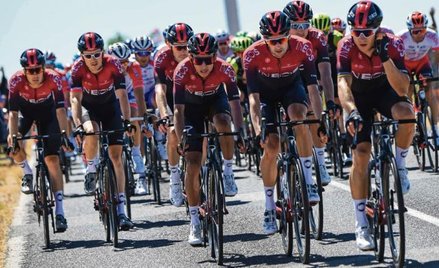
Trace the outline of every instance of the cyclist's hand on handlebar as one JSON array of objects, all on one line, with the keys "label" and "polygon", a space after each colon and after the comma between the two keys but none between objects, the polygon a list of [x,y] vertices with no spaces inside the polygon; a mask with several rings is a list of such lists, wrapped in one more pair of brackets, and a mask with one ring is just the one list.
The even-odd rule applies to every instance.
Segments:
[{"label": "cyclist's hand on handlebar", "polygon": [[347,119],[346,123],[346,127],[352,137],[353,136],[355,135],[355,123],[357,123],[358,127],[358,131],[359,133],[362,129],[363,125],[363,120],[358,110],[355,109],[351,111]]},{"label": "cyclist's hand on handlebar", "polygon": [[136,130],[136,126],[132,124],[129,120],[125,119],[124,121],[123,119],[123,127],[125,131],[126,135],[130,137],[134,135],[134,133]]},{"label": "cyclist's hand on handlebar", "polygon": [[241,153],[245,153],[246,149],[246,145],[243,139],[241,134],[240,133],[237,137],[237,139],[236,143],[238,148],[240,152]]},{"label": "cyclist's hand on handlebar", "polygon": [[164,117],[157,122],[157,124],[159,131],[163,133],[164,134],[166,134],[168,130],[169,121],[169,117],[167,116]]}]

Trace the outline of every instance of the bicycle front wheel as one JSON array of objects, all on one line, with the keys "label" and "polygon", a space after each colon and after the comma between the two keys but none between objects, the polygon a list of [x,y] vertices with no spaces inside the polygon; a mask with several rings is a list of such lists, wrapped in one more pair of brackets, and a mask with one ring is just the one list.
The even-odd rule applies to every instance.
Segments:
[{"label": "bicycle front wheel", "polygon": [[124,151],[122,155],[122,159],[124,168],[125,180],[126,203],[127,214],[129,219],[131,219],[131,197],[134,193],[134,177],[132,164],[130,159],[130,155]]},{"label": "bicycle front wheel", "polygon": [[218,265],[222,265],[223,261],[223,224],[224,198],[223,191],[222,178],[220,169],[216,166],[214,166],[214,169],[209,171],[208,194],[208,214],[210,218],[210,222],[208,230],[209,234],[209,244],[211,248],[211,256],[216,259]]},{"label": "bicycle front wheel", "polygon": [[313,235],[313,236],[316,240],[320,240],[322,239],[323,227],[323,220],[324,222],[323,215],[323,189],[321,181],[321,178],[318,161],[315,151],[313,149],[313,159],[315,171],[316,182],[319,196],[320,196],[320,202],[315,206],[310,206],[309,209],[309,219],[311,231]]},{"label": "bicycle front wheel", "polygon": [[280,216],[278,217],[279,225],[279,230],[281,237],[282,244],[284,251],[287,256],[291,256],[293,249],[293,232],[292,217],[293,219],[292,210],[292,198],[291,194],[292,190],[291,179],[291,170],[288,165],[283,165],[283,160],[279,158],[277,165],[278,172],[277,179],[276,187],[278,204],[276,205],[280,207]]},{"label": "bicycle front wheel", "polygon": [[108,215],[108,219],[110,235],[113,242],[113,247],[118,247],[118,231],[119,227],[118,224],[117,209],[118,199],[117,192],[116,179],[113,168],[111,163],[107,163],[106,167],[107,171],[105,186],[105,193],[107,201]]},{"label": "bicycle front wheel", "polygon": [[48,197],[50,189],[49,188],[46,183],[47,178],[46,177],[47,175],[44,167],[41,167],[40,170],[39,179],[40,199],[40,203],[42,211],[43,222],[44,238],[44,244],[46,248],[50,248],[50,243],[49,222],[49,210],[50,210],[48,201]]}]

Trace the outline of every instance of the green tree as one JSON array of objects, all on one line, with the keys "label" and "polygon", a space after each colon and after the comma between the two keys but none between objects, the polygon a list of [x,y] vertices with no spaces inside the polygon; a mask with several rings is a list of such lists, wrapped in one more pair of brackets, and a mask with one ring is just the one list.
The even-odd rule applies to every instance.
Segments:
[{"label": "green tree", "polygon": [[111,44],[113,44],[119,42],[124,42],[124,41],[129,38],[126,35],[119,32],[117,32],[107,40],[105,41],[107,49]]}]

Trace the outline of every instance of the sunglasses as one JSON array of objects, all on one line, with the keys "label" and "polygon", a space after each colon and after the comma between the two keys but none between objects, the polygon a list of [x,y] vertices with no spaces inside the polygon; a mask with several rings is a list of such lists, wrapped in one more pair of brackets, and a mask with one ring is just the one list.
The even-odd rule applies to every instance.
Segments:
[{"label": "sunglasses", "polygon": [[291,23],[291,29],[298,30],[305,30],[309,28],[310,27],[310,23],[306,22],[307,23]]},{"label": "sunglasses", "polygon": [[102,54],[102,50],[101,52],[97,52],[92,54],[81,54],[87,59],[92,59],[90,58],[98,59]]},{"label": "sunglasses", "polygon": [[414,35],[422,34],[426,32],[426,30],[424,27],[423,29],[411,30],[411,33]]},{"label": "sunglasses", "polygon": [[364,37],[368,37],[373,35],[377,32],[378,28],[374,28],[376,29],[352,29],[351,32],[352,36],[356,37],[360,37],[362,34]]},{"label": "sunglasses", "polygon": [[277,45],[275,44],[280,44],[282,45],[286,43],[288,41],[289,37],[290,36],[282,36],[284,37],[270,39],[266,39],[267,43],[273,46]]},{"label": "sunglasses", "polygon": [[215,57],[212,56],[208,57],[193,57],[193,61],[194,65],[202,65],[204,63],[207,65],[213,64],[214,58]]},{"label": "sunglasses", "polygon": [[146,57],[146,56],[150,56],[151,54],[151,52],[147,51],[139,51],[135,53],[137,56]]},{"label": "sunglasses", "polygon": [[218,45],[221,46],[226,46],[229,44],[226,42],[219,42]]},{"label": "sunglasses", "polygon": [[188,50],[186,49],[188,48],[187,45],[173,45],[174,48],[178,51]]},{"label": "sunglasses", "polygon": [[43,68],[42,67],[38,67],[36,68],[26,68],[25,70],[28,74],[35,75],[39,74],[41,73]]}]

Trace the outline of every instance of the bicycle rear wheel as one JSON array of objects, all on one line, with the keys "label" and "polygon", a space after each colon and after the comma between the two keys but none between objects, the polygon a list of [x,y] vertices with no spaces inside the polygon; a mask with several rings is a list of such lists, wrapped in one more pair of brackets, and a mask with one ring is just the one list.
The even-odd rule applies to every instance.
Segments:
[{"label": "bicycle rear wheel", "polygon": [[279,223],[279,230],[281,237],[282,244],[284,251],[287,256],[291,256],[293,249],[293,232],[292,217],[293,219],[292,210],[292,198],[291,171],[288,165],[283,165],[282,159],[278,159],[277,168],[278,171],[276,187],[277,195],[277,207],[280,207],[280,215],[277,216]]},{"label": "bicycle rear wheel", "polygon": [[300,260],[304,264],[309,263],[310,255],[310,236],[309,213],[309,205],[307,189],[302,167],[298,159],[294,158],[291,168],[292,175],[291,178],[292,191],[291,195],[293,198],[293,218],[296,244]]},{"label": "bicycle rear wheel", "polygon": [[154,200],[160,205],[163,203],[161,203],[160,182],[159,183],[160,175],[160,163],[158,157],[157,147],[154,138],[150,138],[149,143],[149,152],[151,168],[150,173],[151,171],[151,177],[153,189]]},{"label": "bicycle rear wheel", "polygon": [[223,260],[223,222],[224,200],[221,171],[218,166],[214,165],[214,169],[209,171],[209,179],[208,206],[209,208],[208,213],[210,218],[210,222],[208,230],[209,234],[209,244],[211,248],[211,256],[216,259],[217,264],[222,266]]},{"label": "bicycle rear wheel", "polygon": [[133,169],[129,154],[127,154],[124,149],[122,155],[122,159],[124,168],[125,180],[126,203],[127,214],[129,219],[131,219],[131,197],[134,193],[134,178]]},{"label": "bicycle rear wheel", "polygon": [[322,238],[324,217],[323,206],[323,188],[321,182],[321,178],[320,171],[318,165],[318,160],[315,152],[313,149],[313,162],[314,162],[316,182],[319,196],[320,196],[320,202],[315,206],[310,206],[309,209],[309,219],[311,231],[313,235],[313,237],[317,240],[321,240]]},{"label": "bicycle rear wheel", "polygon": [[41,167],[39,171],[39,180],[40,200],[41,198],[40,203],[42,211],[43,222],[44,238],[44,244],[46,248],[50,248],[50,242],[49,223],[49,209],[48,196],[50,189],[48,189],[46,182],[47,178],[46,177],[47,175],[44,167]]},{"label": "bicycle rear wheel", "polygon": [[425,112],[418,114],[418,123],[421,127],[422,134],[424,138],[424,146],[422,146],[421,152],[422,170],[425,170],[429,163],[429,167],[434,170],[434,165],[432,156],[432,152],[433,146],[430,141],[426,124],[427,124],[427,116]]},{"label": "bicycle rear wheel", "polygon": [[403,267],[405,258],[405,223],[404,216],[405,210],[400,178],[398,172],[396,165],[395,160],[391,158],[391,161],[383,165],[383,192],[384,196],[385,220],[387,228],[387,236],[389,241],[389,245],[394,265],[397,267]]},{"label": "bicycle rear wheel", "polygon": [[118,201],[117,192],[116,179],[113,168],[111,163],[107,163],[106,167],[108,176],[106,178],[107,180],[105,184],[105,192],[107,199],[108,215],[110,235],[113,242],[113,247],[118,247],[118,231],[119,227],[118,224],[117,207]]},{"label": "bicycle rear wheel", "polygon": [[431,135],[428,135],[428,139],[432,141],[427,144],[430,146],[431,153],[433,154],[432,157],[432,166],[431,166],[434,172],[438,172],[439,166],[438,168],[439,157],[439,153],[437,149],[435,148],[438,148],[437,140],[438,134],[433,126],[435,125],[433,118],[433,114],[432,113],[431,108],[428,107],[426,110],[426,114],[425,115],[426,120],[425,122],[430,126],[431,130]]}]

